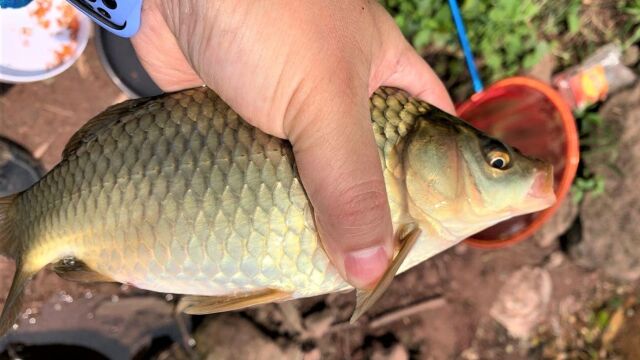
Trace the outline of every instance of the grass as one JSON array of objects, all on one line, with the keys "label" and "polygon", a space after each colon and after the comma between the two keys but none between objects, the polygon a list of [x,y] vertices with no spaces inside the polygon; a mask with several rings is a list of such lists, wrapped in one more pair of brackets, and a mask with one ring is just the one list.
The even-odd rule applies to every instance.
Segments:
[{"label": "grass", "polygon": [[634,0],[630,1],[625,1],[621,6],[623,12],[627,18],[627,22],[624,27],[625,34],[630,34],[624,44],[626,48],[627,47],[639,41],[640,41],[640,26],[637,24],[640,24],[640,0]]},{"label": "grass", "polygon": [[[470,42],[478,61],[478,65],[485,81],[490,82],[515,74],[520,70],[530,68],[545,54],[551,50],[552,43],[544,38],[545,32],[541,33],[540,28],[544,21],[547,32],[560,32],[559,22],[566,22],[573,31],[577,31],[579,24],[578,10],[579,0],[571,0],[566,2],[565,10],[550,23],[543,19],[546,1],[488,0],[464,0],[460,5]],[[451,56],[461,65],[463,57],[459,49],[456,30],[452,21],[450,11],[446,1],[420,0],[382,0],[383,4],[392,14],[405,35],[417,50],[424,53],[443,53]],[[450,76],[457,77],[466,69],[462,66],[456,66],[449,70]]]}]

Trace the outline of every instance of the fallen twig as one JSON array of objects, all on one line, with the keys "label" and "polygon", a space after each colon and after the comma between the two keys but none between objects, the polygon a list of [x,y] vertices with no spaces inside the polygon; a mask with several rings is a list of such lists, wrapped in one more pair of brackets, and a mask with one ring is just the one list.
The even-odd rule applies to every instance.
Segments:
[{"label": "fallen twig", "polygon": [[440,307],[446,304],[446,300],[441,295],[436,297],[430,298],[409,306],[395,310],[379,316],[371,320],[367,326],[371,329],[376,329],[402,319],[422,312]]},{"label": "fallen twig", "polygon": [[[373,318],[366,325],[367,328],[374,329],[382,327],[405,318],[422,312],[440,307],[446,304],[445,298],[437,294],[437,296],[429,298],[407,306],[392,310],[388,312]],[[351,329],[357,326],[357,324],[352,324],[347,321],[334,324],[327,332],[329,334],[346,330]]]}]

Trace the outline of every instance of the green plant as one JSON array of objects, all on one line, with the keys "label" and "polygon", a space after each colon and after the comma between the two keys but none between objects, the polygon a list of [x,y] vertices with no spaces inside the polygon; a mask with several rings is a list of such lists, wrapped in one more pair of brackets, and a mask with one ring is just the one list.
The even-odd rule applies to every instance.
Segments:
[{"label": "green plant", "polygon": [[620,170],[616,165],[616,160],[618,156],[617,144],[617,139],[614,131],[611,127],[602,117],[597,111],[595,107],[590,107],[581,112],[576,114],[576,120],[579,128],[582,163],[571,190],[573,201],[577,203],[581,202],[587,194],[594,196],[599,196],[605,193],[605,181],[604,170],[607,169],[611,170],[615,173],[621,174]]},{"label": "green plant", "polygon": [[[467,34],[485,81],[490,82],[512,75],[537,63],[542,56],[552,50],[554,43],[550,38],[567,29],[571,32],[577,32],[580,27],[580,0],[572,0],[560,2],[548,0],[465,0],[460,3],[462,15],[465,21]],[[415,48],[424,53],[445,53],[451,55],[461,63],[463,57],[458,45],[457,34],[446,1],[420,0],[381,0],[382,4],[388,9],[407,38],[411,41]],[[458,67],[456,71],[463,71],[464,67]],[[451,73],[450,76],[459,76],[459,73]]]},{"label": "green plant", "polygon": [[603,175],[596,175],[590,174],[588,175],[584,175],[580,177],[577,177],[571,189],[571,193],[572,199],[575,203],[580,203],[588,193],[594,196],[598,196],[603,194],[605,190],[605,181]]},{"label": "green plant", "polygon": [[640,0],[632,0],[627,3],[623,5],[623,11],[629,18],[626,22],[625,28],[625,33],[631,34],[624,43],[624,47],[627,47],[639,41],[640,41]]}]

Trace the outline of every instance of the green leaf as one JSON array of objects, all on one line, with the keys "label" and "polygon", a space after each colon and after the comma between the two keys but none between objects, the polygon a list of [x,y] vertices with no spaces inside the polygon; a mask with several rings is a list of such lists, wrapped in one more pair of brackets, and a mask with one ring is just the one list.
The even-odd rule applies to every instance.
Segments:
[{"label": "green leaf", "polygon": [[428,44],[430,40],[431,36],[431,31],[427,29],[424,29],[417,32],[413,39],[413,43],[414,47],[418,49],[422,48]]},{"label": "green leaf", "polygon": [[502,67],[502,63],[500,54],[494,52],[490,52],[485,54],[485,59],[487,66],[491,68],[495,72],[499,71]]},{"label": "green leaf", "polygon": [[[533,18],[538,15],[539,11],[540,13],[541,6],[538,5],[532,2],[522,2],[525,4],[524,9],[520,9],[519,14],[521,14],[521,18],[525,20],[525,21],[529,21]],[[520,2],[516,2],[514,3],[521,4],[521,2]]]},{"label": "green leaf", "polygon": [[573,3],[568,11],[567,18],[567,22],[569,33],[574,36],[579,30],[580,28],[580,3]]},{"label": "green leaf", "polygon": [[571,190],[572,199],[575,204],[577,204],[581,202],[583,200],[584,196],[584,192],[580,189],[576,187],[572,187]]},{"label": "green leaf", "polygon": [[610,314],[605,310],[600,310],[602,311],[599,311],[596,317],[596,324],[601,330],[605,328],[608,323],[610,318]]},{"label": "green leaf", "polygon": [[534,52],[529,54],[525,56],[522,66],[526,69],[530,68],[539,62],[542,57],[549,51],[549,44],[545,41],[540,41],[536,46]]},{"label": "green leaf", "polygon": [[592,193],[597,196],[603,194],[605,191],[605,181],[603,177],[600,176],[596,178],[596,182]]},{"label": "green leaf", "polygon": [[624,48],[627,48],[637,42],[640,41],[640,23],[636,28],[633,34],[626,40],[624,44]]},{"label": "green leaf", "polygon": [[406,16],[402,14],[395,16],[395,21],[399,28],[404,32],[407,22]]}]

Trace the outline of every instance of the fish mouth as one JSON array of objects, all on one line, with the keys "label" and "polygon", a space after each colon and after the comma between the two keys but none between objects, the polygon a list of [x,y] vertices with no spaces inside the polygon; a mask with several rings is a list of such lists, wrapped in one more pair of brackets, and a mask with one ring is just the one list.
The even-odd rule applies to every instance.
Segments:
[{"label": "fish mouth", "polygon": [[551,165],[546,165],[543,169],[539,169],[534,176],[534,180],[525,198],[525,202],[536,209],[532,211],[539,211],[547,208],[553,205],[557,200],[554,188],[554,184],[553,169]]}]

